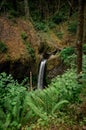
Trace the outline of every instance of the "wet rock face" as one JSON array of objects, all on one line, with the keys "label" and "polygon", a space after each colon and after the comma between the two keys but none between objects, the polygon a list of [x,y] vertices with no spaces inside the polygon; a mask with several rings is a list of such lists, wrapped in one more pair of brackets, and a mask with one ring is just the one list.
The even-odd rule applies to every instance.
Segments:
[{"label": "wet rock face", "polygon": [[60,59],[59,55],[51,55],[49,59],[47,61],[47,70],[49,71],[54,69],[56,65],[57,67],[59,65],[61,60]]},{"label": "wet rock face", "polygon": [[63,73],[64,69],[64,65],[61,60],[59,55],[52,55],[47,61],[47,70],[46,68],[47,73],[46,71],[48,79],[51,79],[58,75]]}]

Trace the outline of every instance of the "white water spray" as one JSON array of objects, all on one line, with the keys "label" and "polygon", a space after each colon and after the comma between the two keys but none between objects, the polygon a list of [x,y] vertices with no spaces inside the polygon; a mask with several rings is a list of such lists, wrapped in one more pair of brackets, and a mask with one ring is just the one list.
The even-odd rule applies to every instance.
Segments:
[{"label": "white water spray", "polygon": [[38,83],[37,88],[39,89],[43,89],[43,82],[44,76],[44,72],[46,61],[46,59],[45,59],[41,61],[39,70],[38,79]]}]

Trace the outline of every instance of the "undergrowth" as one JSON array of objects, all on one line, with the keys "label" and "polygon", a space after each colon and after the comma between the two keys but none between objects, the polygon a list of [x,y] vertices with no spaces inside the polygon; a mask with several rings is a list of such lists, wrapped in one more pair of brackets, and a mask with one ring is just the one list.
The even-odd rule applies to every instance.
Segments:
[{"label": "undergrowth", "polygon": [[47,127],[48,127],[50,120],[59,116],[59,112],[64,112],[66,108],[67,109],[69,104],[72,104],[76,102],[79,103],[80,101],[80,97],[79,97],[81,90],[81,85],[79,84],[78,83],[76,79],[76,73],[72,70],[68,70],[66,73],[61,76],[59,76],[52,80],[51,84],[45,89],[43,91],[41,90],[30,91],[28,92],[25,87],[20,84],[19,85],[17,81],[14,81],[11,75],[8,76],[4,73],[0,74],[0,129],[5,130],[18,130],[23,127],[25,127],[28,125],[29,128],[40,126],[42,127],[43,125]]},{"label": "undergrowth", "polygon": [[[53,125],[52,124],[57,126],[58,124],[65,123],[72,126],[74,123],[83,124],[85,123],[85,117],[81,116],[79,111],[78,113],[78,107],[82,101],[81,94],[83,98],[83,90],[86,90],[86,80],[85,82],[86,76],[86,55],[83,56],[83,61],[82,84],[79,84],[77,80],[76,68],[72,68],[68,70],[62,75],[55,77],[48,86],[48,87],[43,90],[38,89],[34,91],[33,89],[31,92],[29,88],[27,92],[27,87],[28,86],[23,84],[27,81],[25,80],[20,84],[12,78],[12,76],[5,73],[1,73],[0,76],[0,129],[3,130],[18,130],[22,129],[22,130],[43,128],[44,129],[49,128],[49,125]],[[72,56],[71,61],[74,59],[73,54],[72,54],[74,50],[71,50],[69,54],[70,49],[62,51],[62,54],[65,60],[69,57]],[[86,94],[84,92],[84,94],[86,98]],[[66,51],[67,53],[64,52]]]}]

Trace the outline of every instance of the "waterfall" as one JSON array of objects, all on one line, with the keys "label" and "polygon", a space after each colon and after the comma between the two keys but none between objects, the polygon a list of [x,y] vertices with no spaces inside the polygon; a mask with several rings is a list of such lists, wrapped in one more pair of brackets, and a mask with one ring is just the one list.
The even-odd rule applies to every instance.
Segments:
[{"label": "waterfall", "polygon": [[44,77],[44,73],[46,61],[46,59],[45,59],[41,61],[39,70],[38,79],[38,83],[37,88],[39,89],[43,89],[43,85]]}]

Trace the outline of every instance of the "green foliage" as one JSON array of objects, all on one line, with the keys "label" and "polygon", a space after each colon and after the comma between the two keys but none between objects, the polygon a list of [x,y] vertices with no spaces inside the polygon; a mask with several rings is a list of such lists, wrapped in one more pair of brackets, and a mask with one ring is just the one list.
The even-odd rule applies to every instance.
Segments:
[{"label": "green foliage", "polygon": [[75,34],[77,30],[77,21],[73,21],[69,23],[68,26],[68,31],[71,33]]},{"label": "green foliage", "polygon": [[25,40],[26,40],[28,36],[27,35],[25,32],[22,32],[21,35],[22,39]]},{"label": "green foliage", "polygon": [[76,61],[77,55],[75,54],[71,54],[73,55],[69,55],[64,61],[64,62],[66,65],[67,66],[73,68],[77,67],[76,66]]},{"label": "green foliage", "polygon": [[83,65],[82,63],[83,67],[82,76],[83,78],[84,86],[86,86],[86,55],[83,55]]},{"label": "green foliage", "polygon": [[56,24],[52,21],[50,21],[52,20],[48,21],[48,25],[50,29],[51,29],[55,28]]},{"label": "green foliage", "polygon": [[86,54],[86,44],[83,44],[83,53]]},{"label": "green foliage", "polygon": [[85,118],[84,116],[82,121],[80,121],[80,126],[85,126],[86,124],[86,116]]},{"label": "green foliage", "polygon": [[26,32],[22,32],[21,36],[23,40],[25,45],[28,52],[29,55],[30,53],[31,59],[32,57],[35,61],[35,52],[33,48],[32,49],[31,45],[27,40],[28,36],[27,36]]},{"label": "green foliage", "polygon": [[25,42],[27,50],[31,57],[35,60],[35,52],[33,48],[31,47],[30,43],[26,42],[26,44]]},{"label": "green foliage", "polygon": [[4,42],[0,41],[0,50],[3,54],[4,53],[7,51],[7,47]]},{"label": "green foliage", "polygon": [[71,56],[74,52],[74,48],[72,47],[69,47],[65,48],[60,52],[61,58],[64,62],[68,57],[69,56]]},{"label": "green foliage", "polygon": [[[75,48],[71,47],[66,47],[68,48],[64,48],[60,53],[61,58],[67,66],[69,66],[73,68],[74,67],[75,69],[76,65],[76,60],[77,56],[75,52]],[[85,58],[86,50],[86,44],[84,44],[82,50],[83,48],[83,54],[84,52],[83,59],[83,65],[84,73],[86,69],[85,66],[86,68],[85,60],[86,56]]]},{"label": "green foliage", "polygon": [[52,19],[54,23],[59,24],[67,20],[68,10],[68,8],[66,4],[65,6],[62,6],[64,7],[60,9],[60,11],[55,14],[54,14]]},{"label": "green foliage", "polygon": [[36,123],[39,126],[47,126],[51,119],[57,117],[57,121],[59,117],[59,112],[64,112],[65,108],[67,109],[67,105],[80,102],[80,96],[79,96],[82,89],[82,85],[78,84],[77,80],[77,76],[74,70],[70,69],[72,70],[69,70],[61,76],[59,76],[53,79],[50,85],[46,89],[42,90],[38,89],[40,90],[31,91],[27,92],[26,87],[23,86],[25,83],[27,79],[26,79],[20,84],[19,85],[17,81],[14,81],[11,75],[7,76],[6,73],[1,73],[0,76],[0,128],[3,130],[7,129],[8,130],[12,130],[10,129],[16,130],[14,129],[18,130],[28,124],[28,128],[30,125],[30,127],[34,125],[31,125]]},{"label": "green foliage", "polygon": [[59,24],[66,20],[64,16],[65,16],[64,13],[63,14],[62,12],[54,16],[52,20],[53,20],[54,23]]},{"label": "green foliage", "polygon": [[36,22],[35,21],[34,26],[37,30],[41,30],[45,32],[49,31],[48,30],[48,27],[45,22]]},{"label": "green foliage", "polygon": [[78,84],[77,80],[77,76],[75,72],[73,70],[69,70],[65,73],[60,77],[60,76],[55,78],[52,82],[50,86],[52,86],[56,87],[59,94],[59,98],[67,100],[71,103],[74,102],[79,101],[79,95],[81,90],[81,86],[82,85]]},{"label": "green foliage", "polygon": [[18,82],[13,80],[12,76],[11,75],[7,76],[6,73],[1,73],[0,76],[0,128],[1,126],[2,130],[9,129],[7,130],[13,129],[13,130],[17,129],[16,130],[20,129],[21,125],[22,114],[24,114],[22,110],[23,105],[26,92],[26,89],[18,84]]}]

